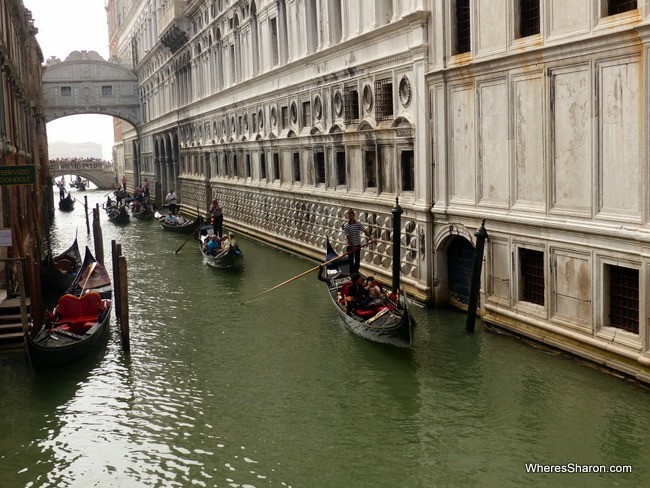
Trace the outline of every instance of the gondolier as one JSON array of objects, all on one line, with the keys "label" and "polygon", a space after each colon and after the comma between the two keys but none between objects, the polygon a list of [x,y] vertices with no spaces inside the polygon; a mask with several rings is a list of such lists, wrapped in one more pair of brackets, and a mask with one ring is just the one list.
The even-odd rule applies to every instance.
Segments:
[{"label": "gondolier", "polygon": [[168,194],[167,194],[165,199],[168,205],[169,210],[175,215],[176,213],[176,208],[177,196],[173,189],[170,189]]},{"label": "gondolier", "polygon": [[370,232],[365,225],[355,220],[355,211],[350,209],[347,213],[348,221],[343,226],[343,231],[347,240],[347,251],[349,254],[349,260],[350,264],[349,268],[350,274],[358,272],[360,268],[361,240],[361,233],[365,234],[370,242],[375,242],[375,239],[371,237]]}]

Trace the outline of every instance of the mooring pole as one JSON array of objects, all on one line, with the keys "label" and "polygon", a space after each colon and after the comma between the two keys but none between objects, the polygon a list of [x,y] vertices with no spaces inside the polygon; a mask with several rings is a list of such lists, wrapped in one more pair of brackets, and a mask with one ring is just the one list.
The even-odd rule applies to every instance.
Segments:
[{"label": "mooring pole", "polygon": [[482,219],[481,226],[475,231],[476,245],[471,280],[469,301],[468,306],[468,312],[466,322],[466,331],[474,333],[476,313],[480,288],[480,282],[483,258],[485,240],[489,237],[484,226],[486,219]]},{"label": "mooring pole", "polygon": [[96,204],[96,208],[93,209],[93,232],[95,252],[95,256],[97,260],[100,264],[105,265],[104,251],[103,244],[103,237],[100,220],[100,215],[99,206],[100,205]]},{"label": "mooring pole", "polygon": [[88,210],[88,199],[87,195],[84,195],[84,202],[85,215],[87,231],[87,234],[90,235],[90,228]]},{"label": "mooring pole", "polygon": [[394,293],[398,293],[400,286],[401,262],[401,216],[403,212],[397,197],[395,207],[393,207],[391,211],[393,216],[393,251],[392,274],[392,289]]},{"label": "mooring pole", "polygon": [[128,295],[127,266],[126,258],[122,256],[118,256],[119,278],[120,282],[119,286],[120,302],[120,319],[121,335],[123,348],[126,352],[130,352],[130,331],[129,318]]},{"label": "mooring pole", "polygon": [[120,315],[120,302],[121,296],[119,288],[120,283],[119,274],[119,263],[118,259],[121,253],[121,246],[117,244],[115,240],[111,240],[111,247],[112,252],[111,257],[112,257],[113,277],[114,301],[115,316],[119,319]]}]

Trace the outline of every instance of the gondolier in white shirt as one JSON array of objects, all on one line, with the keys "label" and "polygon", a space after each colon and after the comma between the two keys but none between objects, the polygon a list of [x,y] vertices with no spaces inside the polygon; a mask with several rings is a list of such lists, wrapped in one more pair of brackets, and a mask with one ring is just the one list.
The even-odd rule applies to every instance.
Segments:
[{"label": "gondolier in white shirt", "polygon": [[360,265],[361,243],[361,233],[365,234],[370,242],[376,242],[376,240],[370,236],[370,232],[365,225],[355,220],[355,211],[350,209],[347,213],[348,221],[343,226],[343,231],[347,240],[347,249],[350,265],[350,274],[359,272]]},{"label": "gondolier in white shirt", "polygon": [[174,189],[170,189],[168,194],[166,195],[165,199],[169,209],[175,216],[176,213],[176,208],[177,196],[174,191]]}]

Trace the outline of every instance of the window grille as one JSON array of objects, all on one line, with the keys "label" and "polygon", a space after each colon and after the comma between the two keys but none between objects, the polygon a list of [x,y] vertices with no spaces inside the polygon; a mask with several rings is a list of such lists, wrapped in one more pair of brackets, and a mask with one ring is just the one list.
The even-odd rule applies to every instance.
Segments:
[{"label": "window grille", "polygon": [[376,100],[375,105],[375,113],[377,122],[389,119],[393,116],[393,85],[390,79],[383,79],[375,81],[375,96]]},{"label": "window grille", "polygon": [[355,87],[347,86],[344,89],[344,106],[345,122],[348,124],[352,122],[358,122],[359,118],[359,101],[358,90],[356,89],[356,85],[353,86]]},{"label": "window grille", "polygon": [[266,161],[264,152],[263,154],[261,152],[259,162],[260,160],[260,179],[266,179],[267,177]]},{"label": "window grille", "polygon": [[285,106],[281,108],[281,127],[282,129],[286,129],[289,125],[288,112],[288,108],[289,107]]},{"label": "window grille", "polygon": [[540,32],[540,7],[539,0],[521,0],[520,5],[520,37],[525,37],[537,34]]},{"label": "window grille", "polygon": [[617,266],[609,266],[610,292],[610,312],[609,317],[611,326],[635,333],[639,334],[639,270]]},{"label": "window grille", "polygon": [[276,181],[280,180],[280,173],[279,158],[279,154],[274,152],[273,157],[273,173],[274,181]]},{"label": "window grille", "polygon": [[520,269],[522,281],[522,299],[535,304],[544,305],[544,292],[545,288],[544,277],[544,253],[540,251],[520,248],[519,252],[520,262]]},{"label": "window grille", "polygon": [[245,177],[248,178],[251,176],[251,171],[250,154],[246,154],[245,157]]},{"label": "window grille", "polygon": [[102,96],[112,96],[112,85],[104,85],[106,86],[102,86]]},{"label": "window grille", "polygon": [[459,54],[471,51],[471,40],[470,17],[470,0],[456,0],[455,10],[456,18],[456,50],[454,54]]},{"label": "window grille", "polygon": [[376,171],[376,151],[365,151],[366,175],[366,188],[376,188],[377,184]]},{"label": "window grille", "polygon": [[345,151],[337,151],[336,154],[337,179],[337,185],[345,185],[347,180],[346,179],[346,166]]},{"label": "window grille", "polygon": [[410,150],[406,150],[401,152],[401,166],[402,188],[403,191],[414,191],[414,151]]},{"label": "window grille", "polygon": [[302,127],[312,126],[311,125],[311,105],[309,101],[306,101],[302,103]]},{"label": "window grille", "polygon": [[608,0],[608,14],[609,16],[637,9],[637,0]]},{"label": "window grille", "polygon": [[315,164],[315,175],[316,179],[315,184],[325,184],[325,168],[324,153],[321,151],[317,151],[314,156]]},{"label": "window grille", "polygon": [[300,163],[300,157],[299,153],[295,152],[297,153],[293,153],[293,170],[294,182],[300,182],[301,178]]},{"label": "window grille", "polygon": [[71,97],[72,95],[72,91],[70,86],[64,86],[60,87],[61,96],[64,97]]}]

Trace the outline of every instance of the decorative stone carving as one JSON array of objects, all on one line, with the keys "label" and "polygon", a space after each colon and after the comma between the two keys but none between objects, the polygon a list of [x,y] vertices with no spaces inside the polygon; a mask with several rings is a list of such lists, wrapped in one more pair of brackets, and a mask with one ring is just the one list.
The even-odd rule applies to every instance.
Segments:
[{"label": "decorative stone carving", "polygon": [[276,127],[277,123],[277,111],[275,106],[274,105],[271,109],[270,116],[270,120],[271,128],[273,129]]},{"label": "decorative stone carving", "polygon": [[399,89],[398,87],[400,101],[405,108],[410,103],[411,95],[411,86],[408,78],[405,74],[401,79],[399,85]]},{"label": "decorative stone carving", "polygon": [[290,107],[290,113],[291,121],[294,125],[297,121],[297,106],[295,101],[292,101]]},{"label": "decorative stone carving", "polygon": [[336,90],[334,94],[333,103],[333,107],[336,117],[341,117],[343,112],[343,99],[342,94],[340,90]]},{"label": "decorative stone carving", "polygon": [[372,109],[373,103],[373,96],[372,89],[369,84],[364,85],[363,94],[363,107],[366,113],[367,113]]},{"label": "decorative stone carving", "polygon": [[316,96],[313,103],[314,117],[316,121],[320,121],[322,117],[322,103],[321,99],[319,95],[316,95]]},{"label": "decorative stone carving", "polygon": [[262,109],[260,108],[258,112],[258,121],[260,131],[264,126],[264,113]]}]

